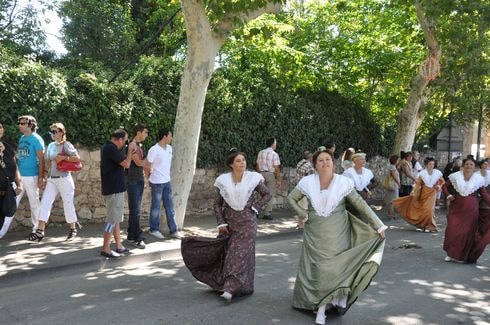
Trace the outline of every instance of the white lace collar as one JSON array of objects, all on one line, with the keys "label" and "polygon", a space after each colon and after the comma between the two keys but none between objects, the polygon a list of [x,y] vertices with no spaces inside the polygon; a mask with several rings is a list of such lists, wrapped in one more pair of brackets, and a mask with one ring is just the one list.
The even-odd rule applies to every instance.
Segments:
[{"label": "white lace collar", "polygon": [[480,188],[484,186],[485,182],[483,177],[478,173],[474,173],[468,181],[465,181],[464,178],[463,171],[459,171],[449,175],[449,179],[457,192],[462,196],[466,196],[470,195],[476,191]]},{"label": "white lace collar", "polygon": [[350,168],[346,170],[343,174],[344,176],[348,177],[352,180],[357,191],[363,191],[369,184],[372,178],[374,177],[372,172],[369,169],[362,167],[362,173],[358,174],[354,167],[350,167]]},{"label": "white lace collar", "polygon": [[324,217],[328,217],[334,210],[337,207],[341,200],[353,190],[354,186],[353,182],[345,176],[334,174],[333,178],[328,188],[324,190],[320,189],[320,176],[316,173],[302,178],[298,184],[297,187],[302,193],[308,197],[317,215]]},{"label": "white lace collar", "polygon": [[439,170],[435,169],[434,168],[431,175],[430,175],[427,170],[426,168],[419,173],[419,177],[423,180],[425,186],[431,188],[435,185],[436,185],[439,180],[442,176],[442,174]]},{"label": "white lace collar", "polygon": [[222,197],[231,208],[236,211],[240,211],[244,209],[250,197],[259,183],[264,180],[263,176],[256,172],[245,171],[243,176],[241,182],[234,184],[231,172],[219,176],[213,185],[218,188]]},{"label": "white lace collar", "polygon": [[484,177],[481,173],[481,172],[480,170],[480,174],[484,179],[484,185],[486,188],[489,184],[490,186],[490,170],[486,170],[486,174]]}]

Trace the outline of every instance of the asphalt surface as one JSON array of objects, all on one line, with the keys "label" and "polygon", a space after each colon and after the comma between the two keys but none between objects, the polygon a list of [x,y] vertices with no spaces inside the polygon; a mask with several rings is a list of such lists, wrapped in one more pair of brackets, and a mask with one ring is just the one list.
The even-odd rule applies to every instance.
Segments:
[{"label": "asphalt surface", "polygon": [[[147,234],[147,249],[130,248],[132,254],[115,260],[100,257],[101,224],[85,225],[74,242],[65,242],[67,227],[49,227],[45,239],[39,243],[31,243],[23,239],[26,233],[8,233],[0,243],[0,324],[185,324],[312,324],[314,320],[312,313],[291,309],[292,290],[302,243],[302,232],[295,229],[294,213],[289,210],[274,211],[275,221],[259,220],[256,261],[255,293],[248,297],[235,299],[231,304],[226,304],[205,286],[194,280],[180,259],[180,241],[174,239],[156,240]],[[456,324],[488,325],[490,317],[490,250],[486,250],[476,265],[463,265],[444,262],[443,239],[445,222],[445,210],[437,210],[438,224],[442,231],[438,233],[423,233],[399,219],[392,222],[386,221],[384,210],[379,210],[378,215],[389,227],[384,257],[380,270],[371,285],[344,317],[329,311],[327,324],[391,324],[395,325]],[[184,235],[216,236],[214,216],[209,215],[186,218]]]}]

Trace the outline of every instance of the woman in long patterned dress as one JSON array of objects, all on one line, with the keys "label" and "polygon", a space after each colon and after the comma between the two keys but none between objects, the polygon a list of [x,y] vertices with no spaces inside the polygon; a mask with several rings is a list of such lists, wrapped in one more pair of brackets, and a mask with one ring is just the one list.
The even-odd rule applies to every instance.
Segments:
[{"label": "woman in long patterned dress", "polygon": [[[254,287],[255,261],[255,246],[257,225],[256,220],[257,214],[271,198],[271,194],[265,185],[263,176],[256,172],[247,171],[246,156],[241,152],[234,151],[226,158],[226,164],[232,171],[219,176],[215,181],[216,193],[214,204],[214,212],[217,218],[219,238],[188,237],[183,238],[181,246],[182,255],[185,263],[195,278],[208,285],[214,290],[220,292],[225,301],[230,302],[233,296],[241,296],[253,293]],[[259,193],[261,199],[255,200],[255,192]]]},{"label": "woman in long patterned dress", "polygon": [[463,162],[462,170],[449,175],[448,181],[444,184],[443,189],[449,203],[447,219],[447,224],[443,248],[447,254],[445,261],[451,262],[468,263],[475,263],[480,256],[472,253],[475,246],[475,237],[478,232],[479,206],[479,195],[486,203],[490,205],[490,196],[485,189],[485,179],[478,173],[474,173],[476,162],[471,158],[466,158]]},{"label": "woman in long patterned dress", "polygon": [[[293,300],[293,307],[310,310],[318,309],[315,324],[325,324],[325,310],[329,307],[336,307],[341,313],[345,313],[367,287],[378,270],[384,249],[384,231],[386,227],[356,191],[353,183],[349,178],[334,173],[334,166],[332,154],[327,151],[317,151],[313,157],[313,161],[316,173],[303,178],[288,196],[289,203],[303,219],[307,218],[305,225],[302,252],[295,284]],[[364,214],[369,223],[365,223],[347,211],[346,202],[352,204],[360,213]],[[308,198],[308,210],[302,209],[297,203],[304,197]]]},{"label": "woman in long patterned dress", "polygon": [[414,188],[411,194],[394,200],[393,204],[400,214],[401,217],[408,223],[420,228],[426,232],[436,232],[438,231],[435,219],[435,207],[438,191],[440,191],[444,181],[442,174],[439,170],[435,169],[435,159],[430,157],[425,160],[426,169],[425,169],[420,172]]}]

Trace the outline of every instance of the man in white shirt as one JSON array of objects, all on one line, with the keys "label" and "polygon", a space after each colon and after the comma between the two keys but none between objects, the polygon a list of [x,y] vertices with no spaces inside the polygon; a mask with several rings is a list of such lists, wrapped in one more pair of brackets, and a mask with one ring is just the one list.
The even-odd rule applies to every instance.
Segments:
[{"label": "man in white shirt", "polygon": [[150,234],[159,239],[165,238],[160,231],[160,205],[162,200],[166,213],[167,224],[172,238],[181,238],[176,224],[172,196],[172,192],[170,180],[170,175],[172,156],[172,148],[170,144],[173,140],[171,130],[165,129],[161,129],[158,133],[158,142],[148,150],[147,160],[151,165],[151,171],[149,179],[151,190],[151,205],[149,221],[150,225]]},{"label": "man in white shirt", "polygon": [[276,193],[276,187],[280,192],[282,184],[282,177],[280,169],[280,162],[279,155],[275,151],[277,146],[277,142],[275,138],[270,138],[266,140],[266,144],[267,148],[260,151],[257,157],[256,164],[256,171],[260,172],[263,176],[265,180],[265,184],[269,190],[272,196],[272,198],[267,204],[264,210],[264,214],[263,218],[267,220],[272,220],[272,216],[271,216],[273,204],[273,199]]}]

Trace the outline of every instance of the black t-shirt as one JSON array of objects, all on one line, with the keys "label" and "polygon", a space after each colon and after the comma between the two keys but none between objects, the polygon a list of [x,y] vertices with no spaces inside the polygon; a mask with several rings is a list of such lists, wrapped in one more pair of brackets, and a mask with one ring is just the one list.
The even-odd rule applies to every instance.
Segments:
[{"label": "black t-shirt", "polygon": [[100,169],[101,177],[102,195],[109,195],[124,192],[126,191],[124,168],[119,164],[126,159],[122,152],[118,149],[116,145],[110,141],[109,141],[101,147],[101,151]]},{"label": "black t-shirt", "polygon": [[[1,167],[0,176],[0,190],[4,190],[7,189],[8,185],[15,180],[15,174],[17,167],[15,160],[15,152],[13,148],[5,142],[1,142],[4,148],[2,153],[0,151],[0,169]],[[7,179],[8,176],[8,181]]]}]

